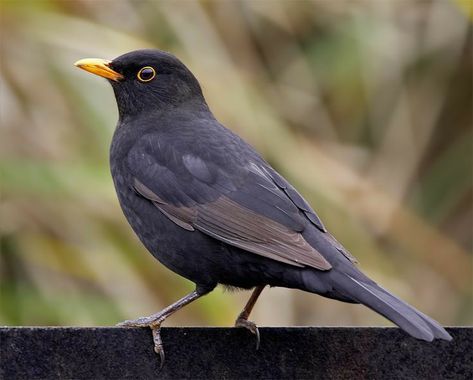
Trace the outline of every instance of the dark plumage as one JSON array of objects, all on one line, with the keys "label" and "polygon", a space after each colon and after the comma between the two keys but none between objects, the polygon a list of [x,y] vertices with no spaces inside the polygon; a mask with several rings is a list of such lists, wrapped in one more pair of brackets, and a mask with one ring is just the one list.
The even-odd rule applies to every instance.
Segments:
[{"label": "dark plumage", "polygon": [[355,264],[355,259],[335,240],[303,197],[248,144],[217,121],[207,106],[198,82],[191,72],[173,55],[157,50],[139,50],[120,56],[112,61],[82,60],[76,65],[108,78],[114,90],[119,110],[119,121],[112,141],[110,157],[111,171],[121,207],[132,228],[149,251],[163,264],[175,272],[196,283],[196,291],[176,303],[169,309],[150,317],[124,323],[128,325],[150,326],[153,330],[157,352],[163,353],[158,328],[167,316],[187,303],[209,292],[218,284],[257,290],[236,323],[257,333],[256,326],[247,320],[254,302],[265,285],[295,288],[343,301],[364,304],[392,321],[414,337],[428,341],[437,338],[451,340],[450,335],[436,322],[386,291],[363,274]]}]

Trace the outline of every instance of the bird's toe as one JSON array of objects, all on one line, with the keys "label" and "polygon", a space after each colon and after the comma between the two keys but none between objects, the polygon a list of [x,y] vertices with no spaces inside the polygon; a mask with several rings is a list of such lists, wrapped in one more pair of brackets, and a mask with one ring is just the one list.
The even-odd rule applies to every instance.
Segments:
[{"label": "bird's toe", "polygon": [[121,327],[151,327],[157,319],[153,316],[149,316],[151,317],[141,317],[134,320],[126,320],[117,324],[116,326]]},{"label": "bird's toe", "polygon": [[160,368],[162,368],[164,364],[165,359],[165,355],[164,351],[161,337],[160,332],[160,327],[159,325],[157,326],[151,326],[151,328],[153,335],[154,349],[155,353],[159,355],[160,357]]},{"label": "bird's toe", "polygon": [[256,346],[256,350],[258,350],[260,345],[260,335],[259,330],[257,326],[254,322],[242,318],[238,318],[235,322],[235,327],[240,327],[245,328],[255,335],[257,341]]}]

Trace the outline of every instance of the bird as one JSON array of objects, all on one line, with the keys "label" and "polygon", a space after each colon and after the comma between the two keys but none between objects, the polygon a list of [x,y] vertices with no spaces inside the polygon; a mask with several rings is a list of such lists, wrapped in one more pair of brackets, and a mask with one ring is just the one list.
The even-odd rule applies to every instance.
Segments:
[{"label": "bird", "polygon": [[195,290],[159,312],[149,316],[123,322],[118,325],[126,327],[148,327],[152,330],[154,349],[163,364],[165,356],[160,332],[162,323],[177,310],[214,290],[217,285],[242,289],[253,289],[250,299],[236,319],[235,326],[245,328],[255,334],[259,345],[259,329],[248,317],[265,286],[298,289],[347,303],[362,304],[385,317],[415,338],[429,342],[435,339],[452,340],[451,335],[437,322],[381,287],[360,270],[356,259],[338,242],[303,196],[250,145],[216,119],[205,100],[201,86],[191,71],[173,54],[157,49],[142,49],[126,53],[112,60],[93,58],[82,59],[74,63],[77,67],[107,79],[113,88],[118,110],[118,120],[110,147],[110,169],[120,206],[129,224],[148,251],[166,267],[195,284]]}]

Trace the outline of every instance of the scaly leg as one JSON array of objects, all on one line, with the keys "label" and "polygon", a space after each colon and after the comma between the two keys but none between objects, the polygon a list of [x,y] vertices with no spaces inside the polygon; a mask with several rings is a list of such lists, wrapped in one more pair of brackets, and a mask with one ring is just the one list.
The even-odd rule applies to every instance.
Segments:
[{"label": "scaly leg", "polygon": [[264,288],[264,286],[257,286],[254,290],[250,298],[242,311],[237,318],[235,322],[235,327],[243,327],[247,329],[256,335],[257,342],[256,346],[256,350],[260,349],[259,348],[260,342],[260,336],[258,328],[254,322],[248,320],[250,314],[257,300]]},{"label": "scaly leg", "polygon": [[160,355],[161,363],[161,369],[163,365],[165,357],[162,341],[160,333],[161,325],[168,317],[186,305],[208,293],[213,289],[203,288],[204,289],[197,287],[195,290],[159,312],[147,317],[141,317],[135,320],[127,320],[116,325],[118,326],[125,327],[149,327],[152,331],[155,352]]}]

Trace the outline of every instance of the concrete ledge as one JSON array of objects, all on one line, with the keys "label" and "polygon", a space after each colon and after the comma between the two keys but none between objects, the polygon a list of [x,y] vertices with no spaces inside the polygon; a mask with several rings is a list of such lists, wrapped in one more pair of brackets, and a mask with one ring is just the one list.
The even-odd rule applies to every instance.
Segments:
[{"label": "concrete ledge", "polygon": [[166,362],[163,369],[159,371],[159,361],[153,350],[151,334],[148,329],[104,328],[5,328],[0,328],[0,379],[11,379],[430,379],[473,379],[473,328],[448,328],[454,338],[453,342],[437,341],[430,343],[415,340],[396,328],[260,328],[261,336],[260,351],[255,351],[255,339],[247,330],[230,328],[163,328],[162,335],[166,356]]}]

